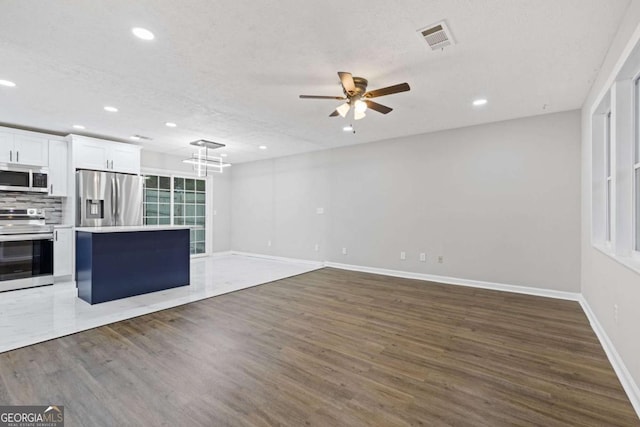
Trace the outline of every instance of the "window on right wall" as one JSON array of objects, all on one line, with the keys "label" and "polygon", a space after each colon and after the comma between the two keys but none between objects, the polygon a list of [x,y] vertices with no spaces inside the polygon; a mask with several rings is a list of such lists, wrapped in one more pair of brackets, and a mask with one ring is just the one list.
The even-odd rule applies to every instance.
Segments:
[{"label": "window on right wall", "polygon": [[593,247],[631,269],[640,273],[640,42],[634,52],[613,77],[612,85],[601,92],[590,108],[591,146],[591,242]]}]

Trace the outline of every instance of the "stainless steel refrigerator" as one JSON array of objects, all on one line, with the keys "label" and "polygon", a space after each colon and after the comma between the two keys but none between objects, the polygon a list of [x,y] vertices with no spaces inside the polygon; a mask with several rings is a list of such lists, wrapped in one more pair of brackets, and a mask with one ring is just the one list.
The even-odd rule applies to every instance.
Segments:
[{"label": "stainless steel refrigerator", "polygon": [[78,170],[76,174],[77,186],[77,209],[76,226],[88,227],[101,226],[125,226],[142,225],[143,193],[143,178],[135,175],[87,170]]}]

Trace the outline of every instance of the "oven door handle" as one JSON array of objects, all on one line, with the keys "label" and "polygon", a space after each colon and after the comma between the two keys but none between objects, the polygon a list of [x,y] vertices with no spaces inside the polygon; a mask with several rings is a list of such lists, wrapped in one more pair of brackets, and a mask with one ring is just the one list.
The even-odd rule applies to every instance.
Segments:
[{"label": "oven door handle", "polygon": [[33,234],[24,234],[4,235],[0,235],[0,242],[21,241],[49,240],[53,240],[53,233],[35,233]]}]

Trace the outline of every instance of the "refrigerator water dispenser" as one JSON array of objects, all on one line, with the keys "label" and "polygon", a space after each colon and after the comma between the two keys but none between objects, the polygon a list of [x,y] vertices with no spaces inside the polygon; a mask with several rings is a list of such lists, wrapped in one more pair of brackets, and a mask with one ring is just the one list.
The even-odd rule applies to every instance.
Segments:
[{"label": "refrigerator water dispenser", "polygon": [[86,200],[87,205],[86,208],[86,219],[104,219],[104,200]]}]

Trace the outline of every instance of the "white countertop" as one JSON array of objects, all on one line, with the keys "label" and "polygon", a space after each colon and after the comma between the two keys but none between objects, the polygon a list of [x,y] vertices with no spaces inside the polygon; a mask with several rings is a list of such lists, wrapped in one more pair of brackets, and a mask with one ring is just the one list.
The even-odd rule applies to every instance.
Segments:
[{"label": "white countertop", "polygon": [[160,231],[169,230],[190,229],[190,226],[183,226],[161,225],[144,225],[142,226],[118,226],[96,227],[76,227],[76,231],[84,232],[97,233],[131,232],[146,231]]}]

